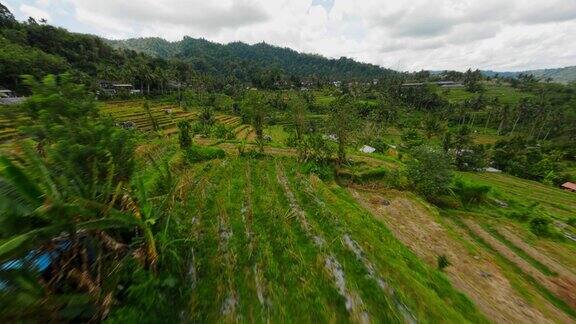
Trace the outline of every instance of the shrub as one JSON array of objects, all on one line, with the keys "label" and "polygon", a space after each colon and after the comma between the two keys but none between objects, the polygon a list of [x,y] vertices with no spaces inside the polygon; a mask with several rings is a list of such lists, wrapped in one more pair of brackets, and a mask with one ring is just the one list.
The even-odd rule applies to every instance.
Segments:
[{"label": "shrub", "polygon": [[403,146],[409,149],[412,148],[422,145],[424,141],[423,137],[414,129],[409,129],[405,131],[404,131],[401,136]]},{"label": "shrub", "polygon": [[203,136],[204,137],[209,137],[211,133],[212,127],[212,126],[207,124],[203,124],[199,122],[197,122],[193,124],[191,130],[192,134],[198,134]]},{"label": "shrub", "polygon": [[230,140],[235,138],[235,136],[233,132],[230,128],[223,124],[215,124],[212,130],[213,136],[217,138],[222,139]]},{"label": "shrub", "polygon": [[483,185],[466,182],[461,179],[457,179],[453,184],[451,188],[452,192],[459,197],[463,204],[478,204],[483,202],[486,200],[487,196],[491,189],[491,187]]},{"label": "shrub", "polygon": [[288,130],[288,135],[285,140],[284,143],[287,147],[295,148],[299,146],[297,145],[301,145],[300,140],[299,140],[296,132],[292,130]]},{"label": "shrub", "polygon": [[440,255],[439,257],[438,255],[437,261],[438,269],[442,271],[447,267],[451,264],[450,263],[448,259],[445,255]]},{"label": "shrub", "polygon": [[551,233],[549,225],[551,222],[550,218],[544,217],[534,217],[530,222],[530,229],[535,235],[543,237],[548,237],[552,234]]},{"label": "shrub", "polygon": [[191,146],[192,142],[192,139],[190,134],[191,128],[189,121],[185,120],[178,122],[179,134],[179,139],[180,147],[183,149],[187,149]]},{"label": "shrub", "polygon": [[513,211],[513,212],[508,213],[507,212],[506,217],[522,222],[526,222],[531,219],[531,217],[530,213],[524,212]]},{"label": "shrub", "polygon": [[334,144],[328,139],[317,133],[315,133],[305,136],[304,140],[302,144],[302,149],[304,157],[303,159],[307,161],[313,161],[321,164],[328,163],[331,159],[335,151]]},{"label": "shrub", "polygon": [[388,186],[394,188],[401,189],[405,189],[407,186],[407,181],[406,177],[402,174],[402,172],[395,169],[391,169],[384,175],[383,182]]},{"label": "shrub", "polygon": [[247,143],[245,139],[244,139],[240,141],[236,146],[239,155],[242,156],[244,155],[246,151],[246,147]]},{"label": "shrub", "polygon": [[192,163],[197,162],[214,159],[223,158],[227,155],[225,153],[222,149],[213,147],[208,147],[192,146],[185,151],[186,158],[188,162]]},{"label": "shrub", "polygon": [[360,173],[356,175],[356,180],[359,182],[367,182],[375,180],[379,180],[385,178],[388,172],[388,170],[382,167],[377,167]]},{"label": "shrub", "polygon": [[411,153],[411,159],[408,161],[406,170],[408,179],[414,190],[429,199],[435,196],[443,194],[447,192],[452,179],[452,170],[449,160],[443,151],[431,147],[421,146],[414,149]]},{"label": "shrub", "polygon": [[325,180],[330,180],[334,178],[334,169],[328,164],[320,163],[313,161],[309,161],[301,164],[301,172],[305,174],[313,174],[317,175],[320,179]]}]

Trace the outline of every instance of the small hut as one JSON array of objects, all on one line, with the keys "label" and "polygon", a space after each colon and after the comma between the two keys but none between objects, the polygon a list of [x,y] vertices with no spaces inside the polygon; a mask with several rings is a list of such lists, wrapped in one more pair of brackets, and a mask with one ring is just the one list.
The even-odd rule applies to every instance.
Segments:
[{"label": "small hut", "polygon": [[571,182],[566,182],[561,185],[561,186],[564,190],[572,192],[576,192],[576,184]]}]

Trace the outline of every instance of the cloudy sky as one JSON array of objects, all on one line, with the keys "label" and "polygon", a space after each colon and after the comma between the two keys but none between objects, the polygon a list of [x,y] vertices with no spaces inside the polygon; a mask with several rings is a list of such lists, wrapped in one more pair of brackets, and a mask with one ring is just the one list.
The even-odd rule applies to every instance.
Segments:
[{"label": "cloudy sky", "polygon": [[22,21],[29,16],[48,19],[50,24],[61,26],[73,31],[90,33],[114,39],[137,37],[158,36],[170,40],[178,40],[187,35],[224,43],[239,40],[250,43],[265,42],[311,53],[318,53],[328,57],[345,56],[399,70],[431,69],[435,70],[476,68],[508,71],[576,65],[576,0],[313,0],[39,0],[0,0]]}]

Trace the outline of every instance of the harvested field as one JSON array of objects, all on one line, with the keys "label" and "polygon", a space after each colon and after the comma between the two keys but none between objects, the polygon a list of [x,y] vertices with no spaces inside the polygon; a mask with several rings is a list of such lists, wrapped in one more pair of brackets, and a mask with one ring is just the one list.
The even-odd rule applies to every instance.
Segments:
[{"label": "harvested field", "polygon": [[398,238],[420,257],[432,266],[436,265],[438,256],[445,255],[452,265],[444,270],[453,284],[471,298],[483,313],[493,321],[501,323],[518,322],[528,323],[541,322],[572,321],[569,317],[552,305],[546,305],[543,311],[515,289],[515,283],[509,280],[507,270],[501,267],[493,258],[490,253],[481,248],[470,244],[471,238],[467,238],[465,233],[459,231],[444,220],[427,205],[411,194],[391,190],[381,192],[358,189],[349,189],[354,197],[378,219],[384,222]]}]

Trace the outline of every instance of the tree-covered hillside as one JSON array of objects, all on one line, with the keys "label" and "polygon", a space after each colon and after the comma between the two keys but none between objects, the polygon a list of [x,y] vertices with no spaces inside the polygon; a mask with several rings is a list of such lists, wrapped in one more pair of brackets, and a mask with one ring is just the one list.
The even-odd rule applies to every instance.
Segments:
[{"label": "tree-covered hillside", "polygon": [[547,69],[530,70],[521,72],[506,72],[486,71],[482,71],[482,74],[486,76],[491,77],[497,76],[509,78],[515,78],[522,74],[531,75],[538,79],[542,81],[551,81],[561,83],[570,83],[576,81],[576,66],[572,66],[568,67]]},{"label": "tree-covered hillside", "polygon": [[28,74],[39,78],[51,73],[59,73],[68,72],[74,76],[75,81],[88,85],[95,91],[98,87],[98,80],[102,80],[131,83],[137,88],[141,89],[156,90],[164,89],[169,81],[177,81],[187,83],[192,83],[196,76],[190,65],[176,60],[166,60],[128,50],[116,50],[95,36],[75,33],[30,18],[25,22],[18,22],[7,8],[0,4],[0,86],[5,87],[20,93],[27,92],[26,88],[20,81],[20,76]]},{"label": "tree-covered hillside", "polygon": [[176,57],[193,63],[194,67],[204,72],[214,72],[224,74],[231,74],[240,79],[247,78],[250,71],[256,69],[280,70],[287,74],[299,77],[312,77],[335,80],[350,79],[370,80],[374,78],[382,78],[395,72],[372,64],[360,63],[348,58],[343,57],[339,59],[329,59],[319,55],[300,53],[288,48],[283,48],[263,43],[251,45],[240,42],[235,42],[227,44],[220,44],[197,38],[185,37],[182,41],[171,42],[158,38],[143,38],[124,40],[107,41],[114,47],[121,49],[129,49],[164,58],[172,58]]}]

